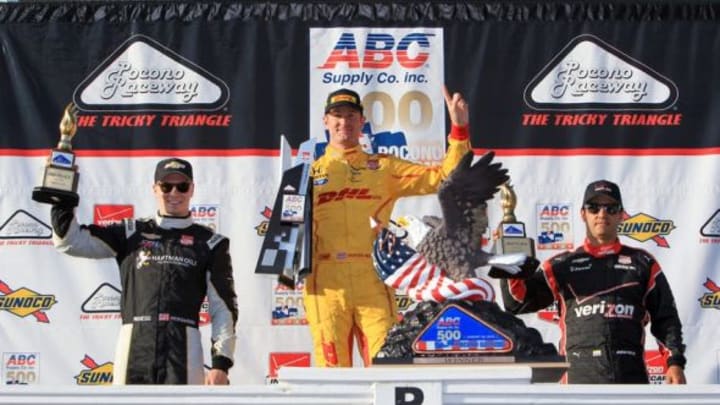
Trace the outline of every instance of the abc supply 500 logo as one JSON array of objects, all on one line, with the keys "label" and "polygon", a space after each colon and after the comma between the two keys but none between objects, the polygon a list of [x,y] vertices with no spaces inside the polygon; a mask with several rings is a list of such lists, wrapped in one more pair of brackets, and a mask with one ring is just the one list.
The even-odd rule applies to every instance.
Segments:
[{"label": "abc supply 500 logo", "polygon": [[3,354],[3,363],[2,376],[4,385],[13,385],[18,384],[23,385],[36,384],[39,378],[40,360],[40,354],[36,352],[7,352]]}]

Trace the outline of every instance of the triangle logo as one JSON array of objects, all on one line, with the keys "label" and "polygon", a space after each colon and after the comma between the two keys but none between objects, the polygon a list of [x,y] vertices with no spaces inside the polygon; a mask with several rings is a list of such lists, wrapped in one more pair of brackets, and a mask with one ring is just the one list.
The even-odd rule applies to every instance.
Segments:
[{"label": "triangle logo", "polygon": [[720,237],[720,210],[719,208],[701,228],[700,232],[702,236],[707,237]]},{"label": "triangle logo", "polygon": [[513,348],[513,343],[511,339],[500,332],[478,316],[456,304],[449,304],[438,313],[423,329],[413,343],[413,350],[420,354],[444,354],[457,353],[480,354],[498,354],[511,352]]},{"label": "triangle logo", "polygon": [[0,226],[0,239],[50,239],[52,236],[52,231],[50,227],[34,216],[21,209],[16,211],[13,215]]},{"label": "triangle logo", "polygon": [[87,111],[132,111],[143,110],[162,111],[166,110],[179,111],[217,110],[225,106],[229,98],[229,89],[226,83],[199,66],[145,35],[134,35],[124,42],[107,58],[74,90],[73,99],[80,109]]},{"label": "triangle logo", "polygon": [[121,290],[108,283],[102,283],[81,306],[81,310],[86,313],[101,313],[120,312]]},{"label": "triangle logo", "polygon": [[665,110],[674,105],[678,98],[678,89],[674,83],[651,68],[623,53],[616,48],[592,35],[584,34],[573,39],[559,52],[525,88],[524,97],[527,106],[537,110]]}]

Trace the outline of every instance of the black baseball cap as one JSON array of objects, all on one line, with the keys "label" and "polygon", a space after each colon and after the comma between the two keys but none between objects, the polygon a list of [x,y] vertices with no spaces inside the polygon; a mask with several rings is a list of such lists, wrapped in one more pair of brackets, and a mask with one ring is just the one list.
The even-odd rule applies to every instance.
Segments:
[{"label": "black baseball cap", "polygon": [[160,181],[169,174],[175,173],[180,174],[186,177],[191,181],[193,180],[193,172],[192,165],[188,161],[177,158],[169,158],[160,161],[157,164],[154,177],[156,182]]},{"label": "black baseball cap", "polygon": [[583,204],[587,204],[593,199],[599,196],[607,196],[614,200],[619,204],[622,205],[620,190],[617,184],[614,183],[607,180],[599,180],[591,183],[586,188],[583,200]]},{"label": "black baseball cap", "polygon": [[342,88],[332,92],[328,96],[326,101],[325,110],[326,115],[332,108],[342,106],[348,106],[362,113],[363,111],[363,106],[359,95],[354,91],[346,88]]}]

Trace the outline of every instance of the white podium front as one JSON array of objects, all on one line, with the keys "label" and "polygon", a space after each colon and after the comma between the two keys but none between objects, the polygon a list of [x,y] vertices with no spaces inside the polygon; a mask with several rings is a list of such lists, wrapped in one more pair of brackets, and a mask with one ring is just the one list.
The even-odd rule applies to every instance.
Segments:
[{"label": "white podium front", "polygon": [[278,370],[278,380],[281,385],[302,386],[314,385],[332,388],[338,387],[365,386],[371,388],[375,405],[420,404],[443,404],[446,393],[481,384],[496,385],[529,385],[532,378],[532,367],[525,365],[501,365],[410,365],[376,366],[365,368],[317,368],[283,367]]}]

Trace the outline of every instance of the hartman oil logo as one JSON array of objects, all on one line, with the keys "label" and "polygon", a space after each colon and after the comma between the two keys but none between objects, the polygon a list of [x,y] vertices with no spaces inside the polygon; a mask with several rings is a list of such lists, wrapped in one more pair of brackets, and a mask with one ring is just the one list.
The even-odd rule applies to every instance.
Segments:
[{"label": "hartman oil logo", "polygon": [[80,363],[87,368],[83,370],[75,377],[77,385],[107,385],[112,384],[113,378],[113,362],[108,362],[98,365],[95,360],[86,354],[83,360]]},{"label": "hartman oil logo", "polygon": [[618,225],[618,234],[625,236],[640,242],[644,242],[651,240],[655,242],[657,246],[667,248],[671,247],[664,236],[669,235],[675,228],[673,220],[663,220],[655,218],[645,213],[641,213],[630,216],[625,212],[623,212],[623,222]]},{"label": "hartman oil logo", "polygon": [[711,279],[707,278],[703,286],[710,291],[706,293],[699,298],[700,306],[704,309],[720,309],[720,287]]},{"label": "hartman oil logo", "polygon": [[54,295],[40,294],[23,286],[16,290],[12,290],[7,284],[0,280],[0,296],[0,310],[4,310],[22,318],[32,315],[36,318],[37,322],[45,323],[49,323],[49,319],[45,311],[49,310],[57,301]]}]

